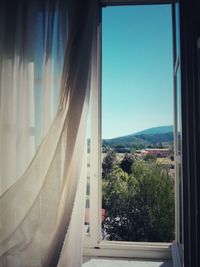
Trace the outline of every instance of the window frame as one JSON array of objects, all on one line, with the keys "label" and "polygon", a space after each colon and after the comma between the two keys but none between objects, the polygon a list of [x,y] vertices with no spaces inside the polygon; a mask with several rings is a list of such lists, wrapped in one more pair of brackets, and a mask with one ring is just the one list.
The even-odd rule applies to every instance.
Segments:
[{"label": "window frame", "polygon": [[93,80],[93,89],[91,93],[91,119],[92,123],[91,132],[91,139],[90,156],[92,163],[90,166],[90,201],[90,226],[90,231],[86,234],[84,238],[83,255],[86,256],[118,257],[152,259],[171,259],[171,249],[172,243],[146,242],[133,242],[109,241],[101,240],[101,216],[100,212],[96,212],[101,208],[101,187],[101,139],[101,103],[102,97],[101,93],[102,87],[102,8],[106,6],[124,5],[167,4],[172,4],[172,1],[168,0],[101,0],[99,6],[97,31],[96,36],[96,50],[94,54],[96,65],[92,67],[95,68]]},{"label": "window frame", "polygon": [[[173,73],[174,105],[174,147],[175,169],[175,221],[175,242],[179,244],[182,238],[181,237],[180,222],[182,221],[180,209],[181,209],[181,205],[180,201],[181,197],[181,191],[179,187],[179,185],[182,179],[182,153],[180,156],[179,149],[179,143],[178,138],[179,140],[178,134],[179,136],[178,123],[179,117],[178,102],[178,73],[180,70],[180,55],[178,51],[177,50],[177,38],[176,17],[176,12],[175,1],[172,1],[172,20],[173,26],[172,24],[173,30]],[[181,166],[181,171],[179,170],[179,166]]]}]

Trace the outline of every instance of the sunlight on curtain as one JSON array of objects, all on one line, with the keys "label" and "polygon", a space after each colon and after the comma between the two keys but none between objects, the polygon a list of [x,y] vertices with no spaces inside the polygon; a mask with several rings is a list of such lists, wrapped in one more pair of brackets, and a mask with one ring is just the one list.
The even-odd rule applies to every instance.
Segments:
[{"label": "sunlight on curtain", "polygon": [[96,46],[97,10],[97,0],[84,1],[80,0],[48,0],[20,1],[3,0],[0,4],[0,267],[50,267],[76,267],[81,266],[81,249],[82,244],[86,169],[86,163],[83,155],[86,148],[86,128],[91,82],[91,74]]}]

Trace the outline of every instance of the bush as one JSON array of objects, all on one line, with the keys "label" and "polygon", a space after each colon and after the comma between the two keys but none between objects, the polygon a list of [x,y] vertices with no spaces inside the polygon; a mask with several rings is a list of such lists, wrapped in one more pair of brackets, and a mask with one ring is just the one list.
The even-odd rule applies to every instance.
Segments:
[{"label": "bush", "polygon": [[172,241],[174,238],[174,184],[173,180],[166,171],[164,172],[161,165],[153,161],[146,162],[142,160],[136,160],[129,175],[116,165],[111,170],[106,179],[103,180],[103,207],[106,211],[106,217],[102,223],[103,231],[109,240],[140,241],[161,242]]}]

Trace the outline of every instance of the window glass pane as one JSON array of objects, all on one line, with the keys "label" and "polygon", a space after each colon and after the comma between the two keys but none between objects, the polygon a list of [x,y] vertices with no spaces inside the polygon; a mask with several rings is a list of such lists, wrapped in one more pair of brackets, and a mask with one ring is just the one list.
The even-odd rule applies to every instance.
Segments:
[{"label": "window glass pane", "polygon": [[86,185],[86,195],[85,212],[85,219],[84,221],[85,233],[89,233],[90,231],[90,183],[91,175],[90,171],[91,163],[91,104],[90,104],[87,127],[87,163],[86,161],[87,166],[87,170]]},{"label": "window glass pane", "polygon": [[178,154],[178,158],[177,169],[178,167],[177,173],[179,184],[179,206],[180,220],[179,218],[180,226],[180,243],[182,243],[183,239],[183,231],[182,227],[183,215],[183,208],[182,204],[183,200],[183,193],[182,174],[182,125],[181,106],[181,84],[180,69],[180,65],[177,71],[177,120],[178,138],[178,148],[177,150]]},{"label": "window glass pane", "polygon": [[178,115],[177,113],[178,117],[177,120],[178,124],[177,122],[178,130],[178,153],[181,157],[182,153],[182,127],[181,110],[181,88],[180,71],[180,66],[177,71],[177,107]]},{"label": "window glass pane", "polygon": [[177,56],[180,56],[180,23],[179,8],[179,3],[176,3],[175,6],[176,24],[176,48]]},{"label": "window glass pane", "polygon": [[179,241],[181,245],[183,241],[183,232],[182,228],[183,214],[183,194],[182,173],[182,121],[181,117],[182,119],[181,113],[182,115],[181,106],[181,88],[180,57],[180,26],[179,7],[179,3],[175,3],[175,14],[176,34],[176,50],[177,60],[179,60],[179,64],[178,68],[176,72],[176,78],[177,98],[177,160],[176,164],[177,168],[176,174],[177,186],[177,194],[178,208],[179,210],[177,216],[179,217],[178,219],[179,225],[177,229],[178,233],[177,232],[178,241]]},{"label": "window glass pane", "polygon": [[174,237],[174,166],[173,143],[173,74],[171,5],[153,5],[151,6],[134,6],[108,7],[103,9],[102,46],[102,53],[103,57],[102,64],[102,206],[104,213],[102,217],[102,239],[121,241],[155,241],[159,242],[172,241]]}]

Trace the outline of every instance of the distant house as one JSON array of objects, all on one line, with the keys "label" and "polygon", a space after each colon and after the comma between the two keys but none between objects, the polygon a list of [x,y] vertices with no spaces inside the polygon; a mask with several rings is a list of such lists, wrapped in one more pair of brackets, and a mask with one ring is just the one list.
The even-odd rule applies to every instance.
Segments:
[{"label": "distant house", "polygon": [[145,149],[141,151],[142,155],[146,156],[147,155],[154,155],[158,157],[168,157],[169,155],[169,149],[165,148],[161,149],[157,148],[149,148]]}]

